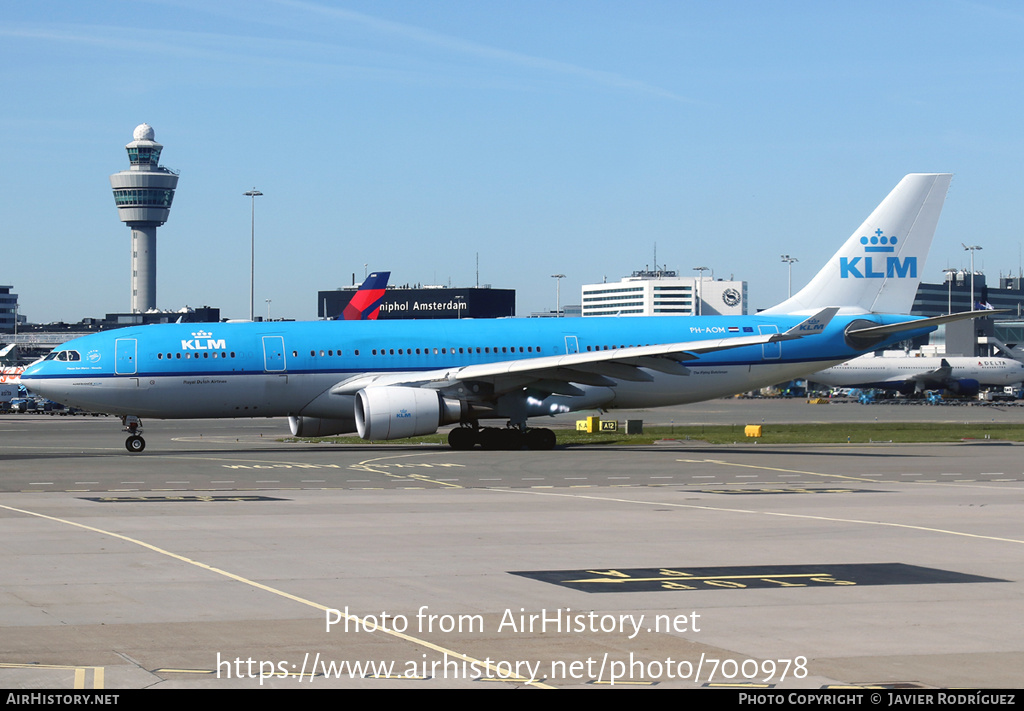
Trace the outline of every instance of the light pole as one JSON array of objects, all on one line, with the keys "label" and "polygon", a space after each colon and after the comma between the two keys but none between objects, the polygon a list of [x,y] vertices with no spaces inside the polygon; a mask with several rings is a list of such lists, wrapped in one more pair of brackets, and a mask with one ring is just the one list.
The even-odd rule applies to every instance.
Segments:
[{"label": "light pole", "polygon": [[561,279],[566,277],[566,275],[560,273],[551,275],[551,277],[556,279],[556,317],[561,317],[560,308],[560,283]]},{"label": "light pole", "polygon": [[692,269],[699,272],[697,297],[698,316],[702,315],[702,293],[703,271],[710,271],[710,268],[703,266],[699,266]]},{"label": "light pole", "polygon": [[781,257],[781,261],[788,264],[788,297],[792,297],[792,264],[799,261],[798,259],[787,254],[783,254]]},{"label": "light pole", "polygon": [[269,299],[265,299],[265,301],[267,305],[267,321],[269,322],[271,319],[271,304],[272,300],[268,298]]},{"label": "light pole", "polygon": [[947,315],[952,313],[951,302],[951,294],[953,281],[958,270],[954,268],[947,268],[942,271],[947,275],[948,291]]},{"label": "light pole", "polygon": [[970,301],[968,311],[974,311],[974,276],[975,272],[974,267],[974,252],[983,248],[977,245],[973,245],[969,246],[962,243],[962,245],[966,251],[970,251],[971,255],[971,288]]},{"label": "light pole", "polygon": [[254,320],[254,219],[255,197],[264,195],[259,191],[255,187],[251,190],[242,194],[251,198],[252,205],[251,212],[251,252],[250,285],[250,297],[249,320],[250,322]]}]

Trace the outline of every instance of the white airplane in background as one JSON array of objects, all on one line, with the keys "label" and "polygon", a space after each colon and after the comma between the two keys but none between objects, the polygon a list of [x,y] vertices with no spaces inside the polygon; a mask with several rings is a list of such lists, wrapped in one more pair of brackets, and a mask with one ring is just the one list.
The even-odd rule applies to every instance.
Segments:
[{"label": "white airplane in background", "polygon": [[17,350],[18,348],[16,344],[11,344],[0,349],[0,384],[14,384],[16,388],[20,381],[21,373],[25,370],[24,366],[18,366],[14,364],[17,362]]},{"label": "white airplane in background", "polygon": [[[911,307],[950,181],[951,174],[910,174],[903,179],[801,292],[758,315],[742,316],[363,321],[340,321],[148,325],[94,334],[68,342],[27,368],[21,381],[41,396],[88,410],[122,415],[130,425],[142,418],[288,417],[293,434],[310,436],[356,432],[366,440],[386,440],[433,433],[443,424],[458,423],[447,439],[453,448],[551,449],[556,441],[550,429],[527,427],[528,418],[589,409],[641,408],[704,401],[796,378],[934,329],[939,324],[979,315],[969,312],[933,318],[905,317]],[[125,444],[129,452],[142,452],[146,443],[132,430]],[[480,428],[481,420],[505,420],[505,428]]]},{"label": "white airplane in background", "polygon": [[809,381],[835,387],[877,388],[896,391],[906,395],[932,390],[944,390],[964,396],[977,395],[982,387],[1005,386],[1024,382],[1024,363],[1013,359],[1000,357],[926,356],[901,355],[893,356],[880,356],[868,354],[807,376]]}]

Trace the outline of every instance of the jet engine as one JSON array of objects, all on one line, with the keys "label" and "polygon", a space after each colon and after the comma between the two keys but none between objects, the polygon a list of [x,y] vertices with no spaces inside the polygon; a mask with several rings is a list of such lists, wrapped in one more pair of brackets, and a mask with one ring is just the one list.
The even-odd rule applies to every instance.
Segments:
[{"label": "jet engine", "polygon": [[923,392],[923,387],[919,389],[918,383],[914,381],[909,380],[899,383],[894,389],[899,393],[906,396],[913,395],[919,392]]},{"label": "jet engine", "polygon": [[945,384],[946,390],[951,393],[966,397],[972,397],[977,396],[980,390],[980,384],[978,380],[974,379],[962,379],[958,380],[951,380]]},{"label": "jet engine", "polygon": [[289,426],[293,436],[306,437],[318,437],[350,433],[356,430],[356,422],[352,419],[334,419],[300,416],[289,416]]},{"label": "jet engine", "polygon": [[445,398],[437,391],[419,388],[395,386],[368,388],[359,391],[356,396],[355,415],[357,430],[360,437],[367,440],[387,440],[435,433],[440,425],[457,422],[461,419],[462,405],[460,401]]}]

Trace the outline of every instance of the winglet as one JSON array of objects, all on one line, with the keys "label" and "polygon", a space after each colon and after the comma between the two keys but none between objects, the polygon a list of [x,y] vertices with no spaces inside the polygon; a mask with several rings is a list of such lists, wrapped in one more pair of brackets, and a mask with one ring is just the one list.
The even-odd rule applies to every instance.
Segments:
[{"label": "winglet", "polygon": [[806,336],[821,334],[839,311],[839,307],[830,307],[821,310],[778,336],[772,338],[772,341],[790,340]]}]

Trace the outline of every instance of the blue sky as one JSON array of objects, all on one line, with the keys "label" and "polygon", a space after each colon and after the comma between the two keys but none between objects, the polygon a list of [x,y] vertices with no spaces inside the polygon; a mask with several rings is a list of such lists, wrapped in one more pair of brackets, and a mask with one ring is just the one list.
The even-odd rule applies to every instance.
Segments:
[{"label": "blue sky", "polygon": [[554,308],[554,273],[564,273],[562,303],[578,303],[580,284],[620,277],[657,261],[688,275],[698,265],[748,281],[751,311],[786,297],[785,253],[797,256],[793,285],[803,285],[905,173],[941,171],[955,174],[924,278],[938,282],[943,268],[970,264],[960,242],[982,245],[977,260],[991,278],[1019,270],[1024,183],[1024,10],[1018,3],[941,0],[890,2],[495,1],[99,1],[4,3],[0,8],[0,239],[5,248],[0,283],[14,285],[24,314],[33,322],[70,321],[129,308],[129,230],[118,221],[107,176],[128,166],[124,148],[137,124],[148,122],[164,147],[162,164],[182,172],[169,222],[158,230],[158,306],[213,305],[235,319],[248,315],[249,200],[241,193],[256,186],[256,312],[303,319],[315,318],[317,292],[361,280],[364,269],[392,271],[392,283],[475,284],[478,253],[481,283],[518,290],[518,313]]}]

